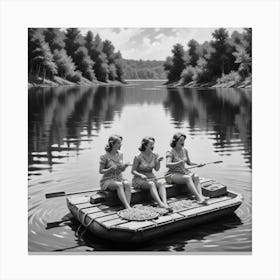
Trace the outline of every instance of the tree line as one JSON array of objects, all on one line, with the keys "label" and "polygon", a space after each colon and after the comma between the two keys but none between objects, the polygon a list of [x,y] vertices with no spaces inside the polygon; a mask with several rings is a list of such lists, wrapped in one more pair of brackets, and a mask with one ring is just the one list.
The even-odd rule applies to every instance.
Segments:
[{"label": "tree line", "polygon": [[166,75],[164,71],[163,66],[164,61],[149,60],[145,60],[139,59],[141,60],[124,59],[123,62],[124,79],[166,79]]},{"label": "tree line", "polygon": [[218,28],[212,34],[212,39],[210,42],[206,41],[203,44],[199,44],[195,39],[190,40],[187,45],[187,50],[185,50],[183,45],[179,44],[174,45],[172,51],[172,56],[167,57],[164,63],[164,69],[167,75],[168,83],[171,83],[179,81],[185,84],[192,82],[199,84],[203,83],[216,82],[221,83],[230,81],[239,82],[243,81],[246,79],[251,79],[252,63],[252,28],[244,28],[243,32],[234,31],[230,37],[226,28]]},{"label": "tree line", "polygon": [[69,28],[63,31],[59,28],[28,28],[28,73],[37,77],[48,78],[53,79],[56,75],[72,82],[80,82],[83,77],[91,81],[97,80],[104,82],[111,80],[123,81],[123,60],[120,52],[115,52],[115,48],[111,41],[107,40],[103,41],[98,33],[94,36],[92,32],[88,31],[84,37],[78,28]]}]

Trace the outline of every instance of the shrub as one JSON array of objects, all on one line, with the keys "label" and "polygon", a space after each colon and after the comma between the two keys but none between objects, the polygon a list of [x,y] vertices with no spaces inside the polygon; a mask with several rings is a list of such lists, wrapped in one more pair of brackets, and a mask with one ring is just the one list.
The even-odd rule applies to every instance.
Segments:
[{"label": "shrub", "polygon": [[195,74],[195,68],[191,66],[187,66],[183,71],[181,75],[182,82],[186,84],[194,80],[193,79],[193,78]]},{"label": "shrub", "polygon": [[196,67],[195,70],[195,72],[193,76],[193,80],[197,82],[198,83],[208,82],[211,81],[211,73],[208,72],[207,69],[200,67]]},{"label": "shrub", "polygon": [[76,83],[81,81],[82,76],[80,71],[74,71],[76,72],[69,73],[66,77],[66,79],[72,82],[75,82]]},{"label": "shrub", "polygon": [[242,82],[241,81],[242,79],[239,73],[237,72],[232,71],[228,74],[224,75],[221,77],[217,79],[217,83],[220,84],[227,83],[232,81],[236,83]]}]

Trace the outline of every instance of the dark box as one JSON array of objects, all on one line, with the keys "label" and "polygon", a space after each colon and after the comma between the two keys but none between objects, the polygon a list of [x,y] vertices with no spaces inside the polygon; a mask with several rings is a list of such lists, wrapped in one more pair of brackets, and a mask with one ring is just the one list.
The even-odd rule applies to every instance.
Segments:
[{"label": "dark box", "polygon": [[227,193],[227,187],[221,184],[217,183],[213,183],[213,184],[207,186],[203,186],[202,189],[202,193],[204,196],[211,197],[216,197],[224,195],[228,194]]}]

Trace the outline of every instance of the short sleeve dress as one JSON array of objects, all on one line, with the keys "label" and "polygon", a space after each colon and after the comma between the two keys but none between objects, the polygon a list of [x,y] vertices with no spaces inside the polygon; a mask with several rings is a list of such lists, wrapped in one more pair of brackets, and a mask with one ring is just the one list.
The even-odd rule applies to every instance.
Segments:
[{"label": "short sleeve dress", "polygon": [[[105,175],[104,173],[100,181],[100,185],[102,190],[106,190],[107,189],[109,184],[115,181],[123,182],[124,179],[122,175],[122,171],[121,168],[117,168],[116,170],[108,172]],[[100,157],[100,164],[102,164],[103,165],[105,169],[107,169],[114,165],[124,164],[123,163],[123,157],[122,153],[117,153],[116,157],[113,158],[110,154],[111,153],[105,152],[107,153],[101,156]]]},{"label": "short sleeve dress", "polygon": [[[165,178],[167,183],[171,183],[171,179],[173,175],[178,174],[186,175],[191,174],[191,171],[186,168],[184,163],[179,164],[181,165],[174,166],[169,168],[165,174]],[[187,161],[188,157],[188,153],[186,149],[184,148],[180,154],[173,148],[169,151],[167,151],[166,156],[166,158],[170,158],[171,160],[171,162],[177,162],[183,160]]]},{"label": "short sleeve dress", "polygon": [[[154,153],[150,161],[148,162],[141,153],[139,155],[135,156],[134,161],[135,164],[136,162],[136,167],[135,171],[147,176],[147,178],[151,179],[156,178],[155,174],[153,172],[154,167],[155,169],[156,163],[156,156]],[[132,180],[132,186],[137,189],[138,188],[142,189],[140,188],[144,185],[147,184],[147,180],[145,180],[135,175]]]}]

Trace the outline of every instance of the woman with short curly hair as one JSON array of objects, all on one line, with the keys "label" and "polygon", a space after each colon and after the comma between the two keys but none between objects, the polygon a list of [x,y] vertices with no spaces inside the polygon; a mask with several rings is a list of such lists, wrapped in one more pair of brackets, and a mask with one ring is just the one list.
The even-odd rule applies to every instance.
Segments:
[{"label": "woman with short curly hair", "polygon": [[123,154],[119,151],[121,147],[122,141],[122,137],[118,135],[113,135],[109,137],[108,142],[105,148],[106,153],[100,157],[100,165],[99,172],[103,175],[100,181],[100,185],[102,190],[117,191],[117,194],[124,207],[128,209],[130,208],[131,191],[130,186],[127,180],[123,178],[122,173],[129,165],[128,163],[123,164]]},{"label": "woman with short curly hair", "polygon": [[164,159],[153,152],[155,140],[153,137],[144,137],[139,148],[140,154],[135,157],[133,163],[132,169],[131,171],[134,176],[132,182],[132,186],[136,189],[149,190],[152,197],[158,204],[161,207],[165,208],[170,211],[173,210],[168,206],[166,196],[166,192],[165,185],[160,182],[156,177],[153,172],[153,170],[159,171],[160,167],[160,162]]},{"label": "woman with short curly hair", "polygon": [[166,166],[168,170],[165,175],[166,182],[170,184],[184,184],[192,194],[196,196],[198,203],[205,204],[208,198],[203,196],[202,193],[198,175],[190,172],[185,166],[185,164],[192,165],[198,165],[191,162],[188,153],[187,149],[184,148],[184,143],[187,138],[185,134],[181,133],[174,134],[172,139],[170,145],[172,149],[166,153]]}]

